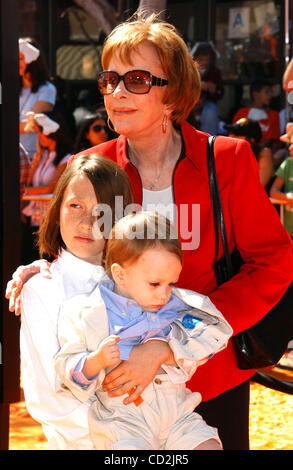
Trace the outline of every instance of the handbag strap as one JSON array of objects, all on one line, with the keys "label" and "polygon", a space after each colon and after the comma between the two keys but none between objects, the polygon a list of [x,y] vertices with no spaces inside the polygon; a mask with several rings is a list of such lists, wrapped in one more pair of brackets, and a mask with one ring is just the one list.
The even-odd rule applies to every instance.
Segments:
[{"label": "handbag strap", "polygon": [[209,181],[214,223],[215,235],[216,242],[215,265],[216,265],[218,257],[219,243],[219,228],[224,251],[224,257],[226,264],[229,279],[233,276],[233,272],[231,256],[229,251],[226,231],[225,224],[217,178],[215,166],[214,153],[214,145],[216,136],[209,136],[207,143],[207,161],[209,177]]}]

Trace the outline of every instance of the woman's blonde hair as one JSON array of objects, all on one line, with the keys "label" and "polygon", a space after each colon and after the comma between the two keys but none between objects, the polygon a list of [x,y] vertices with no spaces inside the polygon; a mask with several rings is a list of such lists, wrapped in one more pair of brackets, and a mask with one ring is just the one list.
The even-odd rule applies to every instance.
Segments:
[{"label": "woman's blonde hair", "polygon": [[181,248],[181,244],[176,229],[166,217],[155,212],[141,211],[135,214],[131,214],[124,217],[117,221],[111,231],[110,236],[107,242],[105,267],[109,275],[111,275],[111,268],[112,264],[117,263],[122,266],[133,263],[148,249],[160,247],[176,255],[182,264],[183,258],[183,254]]},{"label": "woman's blonde hair", "polygon": [[201,78],[196,63],[190,54],[187,46],[177,30],[173,25],[159,19],[159,15],[154,13],[145,18],[142,13],[138,12],[131,18],[127,21],[118,25],[105,40],[102,56],[102,66],[105,71],[108,68],[110,61],[114,54],[118,54],[121,61],[136,66],[132,62],[131,57],[133,52],[139,52],[139,47],[144,43],[152,45],[155,49],[158,55],[163,71],[166,75],[168,82],[168,86],[164,87],[165,91],[163,102],[169,106],[172,111],[170,117],[174,124],[179,124],[186,119],[198,100],[200,95],[201,87]]},{"label": "woman's blonde hair", "polygon": [[78,175],[85,175],[90,181],[94,189],[99,204],[105,204],[109,205],[112,211],[112,221],[115,222],[115,196],[122,196],[123,211],[128,205],[133,203],[133,197],[130,183],[127,175],[121,167],[111,160],[102,156],[92,154],[90,155],[80,155],[74,159],[67,167],[60,178],[56,186],[47,212],[40,226],[38,234],[38,242],[39,250],[41,257],[45,254],[53,258],[57,257],[61,248],[66,248],[61,236],[59,223],[60,219],[60,211],[65,191],[68,185],[73,178]]}]

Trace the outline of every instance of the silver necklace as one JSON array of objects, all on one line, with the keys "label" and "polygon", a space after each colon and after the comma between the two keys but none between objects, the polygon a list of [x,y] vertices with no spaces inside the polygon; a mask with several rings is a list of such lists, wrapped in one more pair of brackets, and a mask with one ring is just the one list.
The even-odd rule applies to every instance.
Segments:
[{"label": "silver necklace", "polygon": [[[161,170],[156,178],[150,183],[149,184],[149,190],[154,190],[155,187],[161,176],[163,168],[161,168]],[[133,161],[131,156],[129,155],[132,153],[130,149],[129,150],[128,154],[129,158],[129,161],[137,168]]]},{"label": "silver necklace", "polygon": [[[155,179],[148,184],[148,188],[149,190],[153,190],[160,179],[166,161],[165,160],[161,169]],[[139,172],[139,170],[133,161],[133,156],[135,159],[135,156],[133,152],[130,148],[129,144],[127,144],[127,152],[129,160],[137,169]],[[181,139],[179,157],[179,159],[182,151],[182,145],[184,145],[182,138]]]},{"label": "silver necklace", "polygon": [[149,185],[149,189],[152,190],[153,190],[156,185],[156,184],[159,180],[161,175],[162,169],[159,174]]}]

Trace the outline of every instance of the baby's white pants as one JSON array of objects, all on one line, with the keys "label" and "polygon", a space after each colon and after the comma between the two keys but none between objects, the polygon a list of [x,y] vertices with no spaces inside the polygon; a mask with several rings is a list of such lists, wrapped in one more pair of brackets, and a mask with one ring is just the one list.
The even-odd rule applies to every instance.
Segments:
[{"label": "baby's white pants", "polygon": [[201,395],[197,392],[192,393],[184,384],[173,384],[165,373],[155,377],[142,394],[143,401],[138,407],[133,403],[124,406],[123,400],[126,396],[110,398],[107,393],[99,390],[97,394],[98,398],[91,407],[89,413],[89,427],[94,446],[97,450],[192,450],[207,439],[215,439],[220,442],[216,428],[208,426],[201,416],[193,411],[201,401]]}]

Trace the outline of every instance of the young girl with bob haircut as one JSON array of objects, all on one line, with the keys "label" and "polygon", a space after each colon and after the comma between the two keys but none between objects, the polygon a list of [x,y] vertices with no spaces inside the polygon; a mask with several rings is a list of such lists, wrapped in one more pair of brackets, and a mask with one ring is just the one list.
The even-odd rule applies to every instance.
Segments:
[{"label": "young girl with bob haircut", "polygon": [[118,196],[122,197],[123,206],[123,210],[133,202],[133,198],[128,178],[124,171],[118,166],[108,159],[96,155],[92,155],[93,159],[82,155],[77,159],[73,160],[62,175],[53,195],[47,214],[39,230],[39,248],[41,256],[48,255],[54,258],[58,257],[62,248],[66,248],[60,229],[60,221],[62,204],[65,192],[72,179],[79,175],[84,174],[90,182],[94,190],[98,203],[108,205],[112,213],[112,225],[115,220],[115,198]]},{"label": "young girl with bob haircut", "polygon": [[[73,298],[63,304],[59,317],[58,334],[61,348],[55,359],[55,365],[63,387],[68,387],[77,398],[85,402],[95,393],[95,398],[89,413],[89,430],[96,450],[207,450],[218,450],[222,448],[216,429],[207,425],[198,414],[193,412],[201,400],[200,394],[187,389],[185,383],[195,371],[198,365],[203,363],[226,346],[232,330],[224,318],[207,297],[190,291],[174,288],[182,268],[182,252],[176,230],[164,216],[149,212],[139,212],[118,220],[111,231],[106,250],[106,269],[110,278],[103,279],[91,294]],[[126,406],[124,402],[125,396],[111,398],[101,387],[105,374],[123,360],[128,360],[132,346],[153,340],[168,342],[174,353],[176,366],[162,364],[154,379],[135,403]]]},{"label": "young girl with bob haircut", "polygon": [[39,243],[40,253],[57,259],[50,265],[50,278],[46,278],[41,274],[33,276],[23,287],[21,297],[21,330],[20,339],[22,380],[27,409],[33,418],[42,424],[45,435],[48,440],[48,449],[91,449],[92,445],[88,434],[87,411],[90,403],[80,403],[67,389],[56,389],[56,375],[53,364],[53,359],[59,348],[57,333],[57,326],[60,307],[63,301],[79,294],[90,293],[104,274],[104,269],[101,264],[104,255],[105,239],[95,240],[92,233],[92,226],[96,218],[91,214],[98,203],[110,204],[115,220],[115,196],[122,196],[124,207],[132,202],[132,194],[127,176],[121,168],[108,159],[95,155],[78,157],[63,173],[55,189],[51,203],[39,231]]}]

